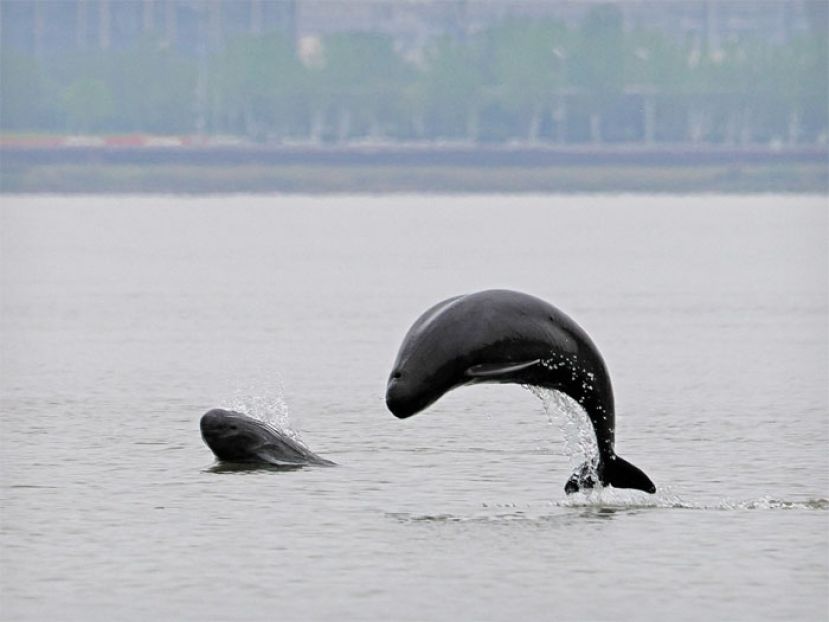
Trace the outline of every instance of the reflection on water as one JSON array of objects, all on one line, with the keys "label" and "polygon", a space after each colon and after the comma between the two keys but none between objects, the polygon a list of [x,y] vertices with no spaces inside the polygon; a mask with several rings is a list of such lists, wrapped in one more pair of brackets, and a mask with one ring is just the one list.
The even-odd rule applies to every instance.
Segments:
[{"label": "reflection on water", "polygon": [[259,462],[253,463],[226,462],[218,461],[203,471],[206,472],[219,474],[238,473],[253,471],[257,472],[262,471],[272,471],[276,472],[287,471],[295,471],[304,468],[308,468],[310,465],[282,465],[268,464]]}]

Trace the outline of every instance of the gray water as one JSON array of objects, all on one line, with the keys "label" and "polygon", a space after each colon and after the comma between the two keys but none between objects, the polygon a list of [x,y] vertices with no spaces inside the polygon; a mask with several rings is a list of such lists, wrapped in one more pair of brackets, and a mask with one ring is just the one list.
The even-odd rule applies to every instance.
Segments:
[{"label": "gray water", "polygon": [[[2,342],[0,614],[4,620],[793,620],[829,618],[829,409],[827,393],[827,199],[819,196],[630,196],[85,197],[13,196],[2,197]],[[572,462],[572,414],[518,386],[475,386],[450,393],[421,415],[399,422],[384,408],[384,384],[403,334],[421,312],[442,298],[495,286],[527,291],[560,307],[589,331],[609,366],[617,396],[617,451],[652,476],[659,494],[610,490],[567,498],[562,490]],[[284,472],[218,468],[198,432],[199,415],[214,406],[236,406],[295,431],[315,451],[341,466]]]}]

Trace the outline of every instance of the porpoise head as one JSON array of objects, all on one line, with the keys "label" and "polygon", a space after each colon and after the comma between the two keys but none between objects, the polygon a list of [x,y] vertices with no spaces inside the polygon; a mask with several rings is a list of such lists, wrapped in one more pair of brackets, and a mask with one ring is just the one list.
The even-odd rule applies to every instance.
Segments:
[{"label": "porpoise head", "polygon": [[435,373],[432,369],[427,374],[425,369],[414,365],[402,366],[396,366],[388,381],[385,398],[388,409],[397,417],[403,419],[411,416],[423,410],[432,404],[441,396],[453,387],[452,383],[447,382],[448,375]]},{"label": "porpoise head", "polygon": [[243,461],[251,459],[253,452],[262,445],[264,440],[261,424],[237,412],[220,409],[212,409],[203,415],[200,421],[201,434],[205,442],[219,459],[229,461]]},{"label": "porpoise head", "polygon": [[405,337],[392,368],[387,384],[385,399],[388,409],[398,418],[407,418],[425,409],[450,390],[467,382],[464,373],[469,364],[465,355],[471,347],[463,342],[470,337],[459,330],[452,328],[446,311],[456,299],[449,299],[427,311],[414,324]]},{"label": "porpoise head", "polygon": [[410,328],[403,340],[387,384],[386,403],[390,411],[399,418],[409,417],[428,407],[448,391],[467,384],[482,382],[524,382],[515,375],[522,370],[536,364],[549,350],[548,342],[549,323],[536,321],[535,316],[546,317],[548,304],[534,298],[505,290],[489,290],[473,294],[457,296],[440,302],[422,314]]}]

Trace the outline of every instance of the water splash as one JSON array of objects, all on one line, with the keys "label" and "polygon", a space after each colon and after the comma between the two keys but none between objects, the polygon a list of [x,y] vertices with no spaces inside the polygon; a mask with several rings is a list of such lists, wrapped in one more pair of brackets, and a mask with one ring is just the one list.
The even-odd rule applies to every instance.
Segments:
[{"label": "water splash", "polygon": [[284,396],[285,394],[283,383],[279,380],[264,387],[260,385],[251,385],[235,389],[229,401],[229,408],[242,413],[271,427],[279,432],[304,445],[297,430],[292,425],[288,406]]},{"label": "water splash", "polygon": [[577,494],[569,495],[564,499],[553,502],[556,506],[564,508],[603,508],[626,509],[649,508],[703,508],[701,506],[683,501],[680,497],[672,492],[669,487],[662,487],[654,496],[636,490],[607,487],[599,487],[594,489],[585,489]]},{"label": "water splash", "polygon": [[550,423],[558,426],[563,435],[565,452],[572,472],[586,464],[590,465],[591,475],[597,480],[596,473],[599,457],[598,446],[592,424],[583,408],[574,400],[567,395],[559,391],[535,386],[525,386],[528,390],[540,400]]},{"label": "water splash", "polygon": [[724,500],[722,509],[749,510],[829,510],[829,499],[822,498],[810,499],[803,501],[791,501],[774,499],[770,497],[762,497],[757,499],[733,503],[729,505],[729,502]]}]

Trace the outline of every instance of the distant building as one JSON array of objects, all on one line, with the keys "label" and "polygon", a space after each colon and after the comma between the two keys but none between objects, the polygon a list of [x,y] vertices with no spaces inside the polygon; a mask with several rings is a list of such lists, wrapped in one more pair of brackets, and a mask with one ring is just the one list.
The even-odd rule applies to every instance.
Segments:
[{"label": "distant building", "polygon": [[184,52],[195,52],[204,47],[215,47],[234,35],[280,32],[296,41],[303,37],[314,37],[339,32],[371,31],[388,34],[402,51],[416,51],[437,36],[463,37],[511,17],[550,18],[575,27],[596,4],[613,4],[621,10],[626,28],[655,30],[683,39],[694,38],[714,49],[729,39],[751,36],[781,43],[819,23],[826,28],[827,0],[597,0],[559,1],[535,0],[94,0],[0,0],[0,37],[4,45],[36,56],[86,48],[115,49],[131,45],[145,36],[159,39]]},{"label": "distant building", "polygon": [[211,45],[217,45],[226,38],[241,34],[255,34],[279,31],[291,37],[295,36],[297,1],[291,0],[0,0],[0,35],[4,44],[37,55],[89,48],[108,49],[128,46],[143,38],[152,37],[184,51],[197,51],[205,40]]}]

